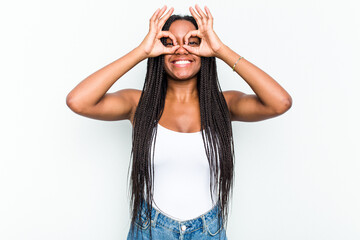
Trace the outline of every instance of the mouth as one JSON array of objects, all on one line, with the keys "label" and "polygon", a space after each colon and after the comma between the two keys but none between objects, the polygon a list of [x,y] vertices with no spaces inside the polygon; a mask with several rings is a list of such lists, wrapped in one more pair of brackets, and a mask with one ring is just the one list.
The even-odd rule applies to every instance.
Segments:
[{"label": "mouth", "polygon": [[185,67],[189,66],[192,62],[191,60],[186,60],[182,59],[184,60],[176,60],[171,62],[174,66],[179,67]]}]

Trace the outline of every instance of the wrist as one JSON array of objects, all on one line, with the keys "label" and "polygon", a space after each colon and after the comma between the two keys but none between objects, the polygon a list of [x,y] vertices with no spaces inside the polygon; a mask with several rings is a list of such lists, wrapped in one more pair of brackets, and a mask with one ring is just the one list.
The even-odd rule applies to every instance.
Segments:
[{"label": "wrist", "polygon": [[134,51],[141,61],[147,59],[149,56],[144,49],[140,46],[139,46],[135,48]]},{"label": "wrist", "polygon": [[228,49],[228,47],[226,45],[222,43],[220,47],[216,52],[215,50],[215,57],[219,58],[223,60],[224,58],[225,55],[226,57],[226,53]]}]

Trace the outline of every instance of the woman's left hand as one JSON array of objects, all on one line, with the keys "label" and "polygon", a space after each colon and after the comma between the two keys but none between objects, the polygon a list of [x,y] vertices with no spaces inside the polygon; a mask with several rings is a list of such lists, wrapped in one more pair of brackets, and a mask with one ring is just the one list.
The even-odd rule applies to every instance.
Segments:
[{"label": "woman's left hand", "polygon": [[[224,45],[216,34],[213,29],[213,18],[207,6],[205,6],[206,15],[196,3],[195,7],[197,11],[196,13],[192,7],[189,8],[192,15],[196,21],[198,26],[197,30],[190,31],[185,37],[185,45],[182,46],[191,53],[199,56],[210,57],[218,56],[219,51]],[[189,46],[188,44],[191,37],[198,37],[201,41],[200,46],[196,47]]]}]

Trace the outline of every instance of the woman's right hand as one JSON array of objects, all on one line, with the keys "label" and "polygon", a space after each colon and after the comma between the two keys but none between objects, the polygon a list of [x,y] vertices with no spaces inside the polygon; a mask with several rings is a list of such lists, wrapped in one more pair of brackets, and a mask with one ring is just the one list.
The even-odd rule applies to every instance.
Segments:
[{"label": "woman's right hand", "polygon": [[[157,9],[151,18],[150,21],[149,31],[145,38],[141,43],[138,48],[139,48],[143,51],[147,58],[150,57],[156,57],[163,54],[172,54],[180,47],[177,43],[176,39],[173,34],[168,31],[162,31],[163,26],[169,17],[170,17],[174,10],[173,8],[170,8],[166,14],[162,17],[161,17],[165,11],[167,7],[166,8],[166,4],[163,8]],[[173,43],[173,47],[168,47],[164,46],[160,39],[164,37],[171,39]]]}]

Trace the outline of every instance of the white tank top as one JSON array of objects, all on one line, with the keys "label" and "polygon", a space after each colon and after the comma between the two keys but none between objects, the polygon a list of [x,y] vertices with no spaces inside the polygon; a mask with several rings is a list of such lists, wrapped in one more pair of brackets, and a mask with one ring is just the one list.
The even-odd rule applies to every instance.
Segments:
[{"label": "white tank top", "polygon": [[[201,132],[183,133],[168,129],[158,124],[154,156],[154,182],[153,207],[169,217],[180,221],[193,219],[209,211],[215,204],[211,201],[210,182],[210,169],[203,142]],[[213,200],[216,201],[215,195]]]}]

